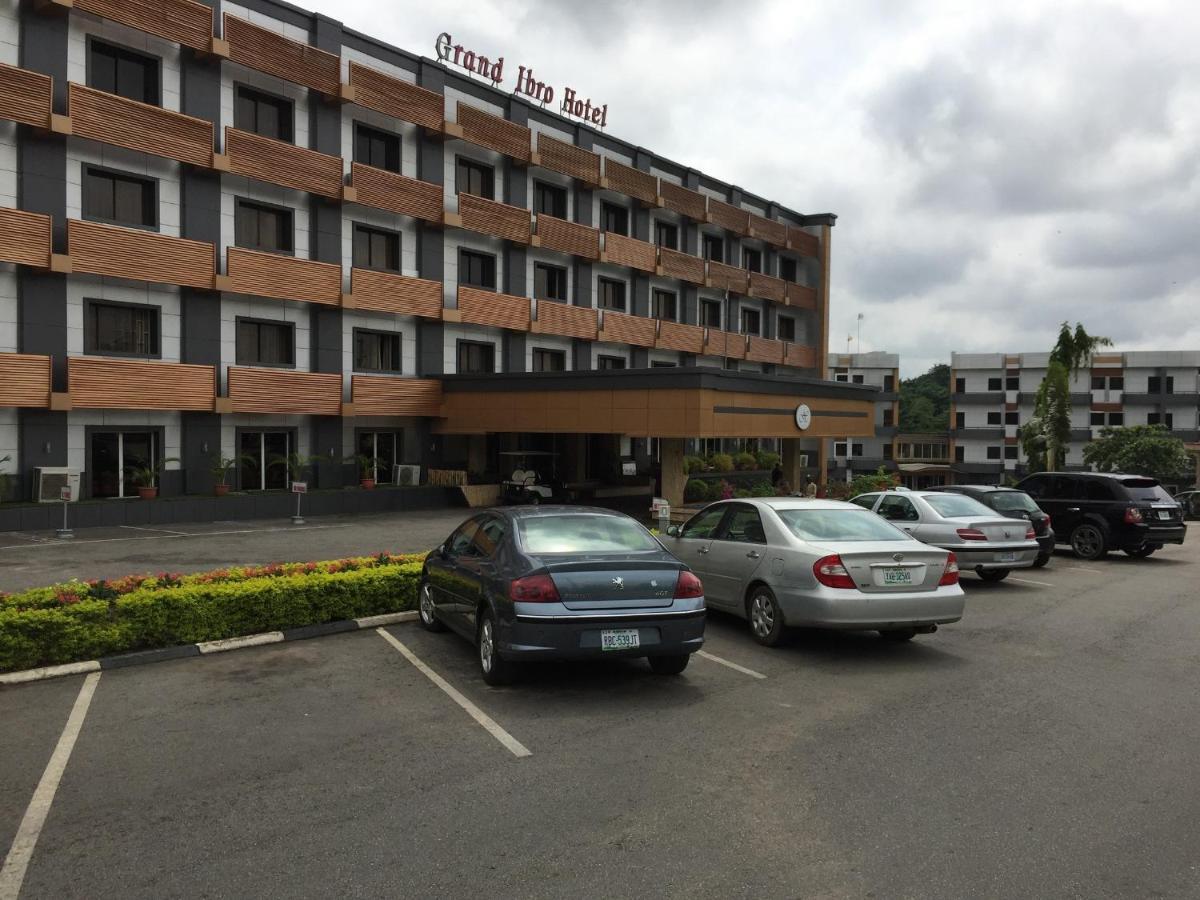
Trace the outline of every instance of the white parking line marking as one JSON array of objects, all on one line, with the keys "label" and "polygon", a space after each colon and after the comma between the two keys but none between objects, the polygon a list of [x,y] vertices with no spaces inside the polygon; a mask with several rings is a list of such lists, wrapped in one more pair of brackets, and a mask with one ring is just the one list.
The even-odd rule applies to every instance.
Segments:
[{"label": "white parking line marking", "polygon": [[1012,577],[1011,576],[1006,580],[1013,582],[1032,585],[1048,587],[1055,587],[1056,585],[1049,583]]},{"label": "white parking line marking", "polygon": [[[518,758],[532,756],[531,751],[518,741],[444,679],[413,654],[406,646],[383,628],[376,628],[377,633],[394,646],[402,655],[462,708],[498,741]],[[1,896],[0,900],[7,900]]]},{"label": "white parking line marking", "polygon": [[1062,568],[1086,572],[1090,574],[1103,576],[1105,573],[1094,569],[1085,567],[1059,564],[1054,567],[1057,568]]},{"label": "white parking line marking", "polygon": [[163,534],[177,536],[184,536],[188,533],[169,530],[164,528],[155,528],[140,526],[120,525],[121,528],[139,531],[143,531],[158,534]]},{"label": "white parking line marking", "polygon": [[16,900],[21,890],[27,868],[62,777],[92,700],[101,673],[93,672],[86,676],[63,731],[26,811],[0,873],[0,900]]},{"label": "white parking line marking", "polygon": [[714,655],[704,650],[698,650],[697,655],[714,662],[757,679],[767,679],[766,675]]},{"label": "white parking line marking", "polygon": [[[176,532],[168,532],[157,535],[138,537],[95,539],[76,539],[70,542],[70,546],[95,543],[126,542],[166,540],[181,538],[190,538],[265,533],[285,531],[290,532],[344,528],[353,527],[354,523],[339,524],[281,527],[188,533]],[[65,546],[61,541],[47,541],[43,543],[0,546],[0,550],[59,548]],[[135,526],[119,526],[131,528]]]}]

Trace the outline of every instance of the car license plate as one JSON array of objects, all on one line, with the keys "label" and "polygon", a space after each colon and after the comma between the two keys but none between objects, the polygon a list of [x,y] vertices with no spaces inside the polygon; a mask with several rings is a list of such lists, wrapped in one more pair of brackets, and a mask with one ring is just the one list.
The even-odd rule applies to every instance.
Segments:
[{"label": "car license plate", "polygon": [[605,651],[612,650],[622,650],[635,649],[640,646],[639,630],[633,629],[627,630],[602,630],[601,635],[601,649]]},{"label": "car license plate", "polygon": [[1161,520],[1170,520],[1172,516],[1170,511],[1166,510],[1158,510],[1158,518]]},{"label": "car license plate", "polygon": [[913,585],[913,573],[911,569],[907,568],[887,568],[883,570],[883,585]]},{"label": "car license plate", "polygon": [[1008,552],[1001,552],[996,554],[995,559],[996,562],[1016,562],[1016,555],[1015,551],[1010,551]]}]

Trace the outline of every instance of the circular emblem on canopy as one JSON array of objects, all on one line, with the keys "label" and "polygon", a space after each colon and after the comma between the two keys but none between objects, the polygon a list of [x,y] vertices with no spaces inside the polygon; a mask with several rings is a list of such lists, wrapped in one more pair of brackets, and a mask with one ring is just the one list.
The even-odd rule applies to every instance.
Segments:
[{"label": "circular emblem on canopy", "polygon": [[807,404],[802,403],[796,408],[795,415],[795,422],[797,427],[801,430],[806,430],[810,427],[812,420],[812,414],[811,410]]}]

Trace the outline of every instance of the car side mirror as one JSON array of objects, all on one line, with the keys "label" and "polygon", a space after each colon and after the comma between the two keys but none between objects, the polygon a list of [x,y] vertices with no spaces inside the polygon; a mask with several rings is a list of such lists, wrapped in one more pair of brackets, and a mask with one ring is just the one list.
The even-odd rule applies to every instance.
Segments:
[{"label": "car side mirror", "polygon": [[671,537],[680,537],[680,528],[677,524],[672,524],[667,527],[666,534]]},{"label": "car side mirror", "polygon": [[441,544],[434,550],[434,555],[440,558],[444,558],[447,554],[447,549],[445,544]]}]

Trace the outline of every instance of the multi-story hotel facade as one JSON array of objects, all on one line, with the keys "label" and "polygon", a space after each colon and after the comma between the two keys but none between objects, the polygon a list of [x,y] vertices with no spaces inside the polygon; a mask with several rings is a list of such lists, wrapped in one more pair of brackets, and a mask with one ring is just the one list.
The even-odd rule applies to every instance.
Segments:
[{"label": "multi-story hotel facade", "polygon": [[894,471],[897,467],[895,440],[899,430],[899,358],[897,354],[882,352],[830,355],[827,377],[835,382],[872,386],[878,390],[874,397],[874,435],[867,437],[848,437],[835,438],[827,442],[828,477],[833,480],[848,480],[856,475],[873,473],[882,468]]}]

